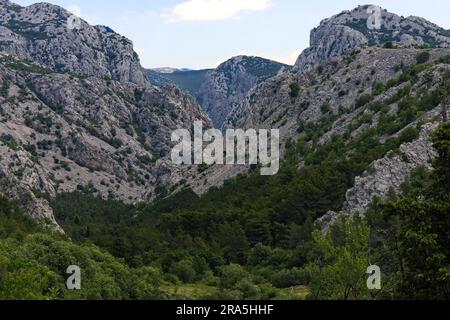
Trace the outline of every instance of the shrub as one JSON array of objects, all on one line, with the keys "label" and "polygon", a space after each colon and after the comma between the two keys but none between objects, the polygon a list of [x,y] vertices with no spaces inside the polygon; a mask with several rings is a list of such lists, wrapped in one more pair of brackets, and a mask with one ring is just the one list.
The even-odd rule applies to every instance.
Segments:
[{"label": "shrub", "polygon": [[329,104],[325,103],[323,104],[322,104],[320,108],[322,113],[322,114],[326,114],[330,112],[330,108]]},{"label": "shrub", "polygon": [[383,46],[383,48],[388,49],[393,49],[394,47],[393,42],[391,41],[386,42]]},{"label": "shrub", "polygon": [[372,96],[366,94],[361,96],[357,99],[355,104],[356,108],[359,108],[365,105],[371,101],[372,100]]},{"label": "shrub", "polygon": [[299,96],[300,91],[300,87],[298,83],[294,82],[295,83],[291,83],[290,88],[290,93],[289,93],[292,98],[295,98]]},{"label": "shrub", "polygon": [[376,96],[380,95],[381,94],[386,91],[386,86],[381,82],[375,82],[373,86],[373,95]]},{"label": "shrub", "polygon": [[191,282],[195,279],[196,274],[192,260],[185,259],[185,260],[180,261],[173,264],[170,271],[179,278],[182,282],[187,283]]},{"label": "shrub", "polygon": [[0,142],[4,143],[7,146],[11,149],[15,151],[17,151],[19,148],[20,144],[12,135],[3,133],[0,137]]},{"label": "shrub", "polygon": [[418,64],[423,64],[429,61],[430,57],[430,53],[426,51],[425,52],[421,52],[421,53],[417,55],[416,60]]},{"label": "shrub", "polygon": [[309,283],[310,279],[306,272],[302,269],[294,268],[290,270],[285,269],[277,272],[271,278],[271,282],[275,287],[280,288],[286,288],[300,285],[304,285]]}]

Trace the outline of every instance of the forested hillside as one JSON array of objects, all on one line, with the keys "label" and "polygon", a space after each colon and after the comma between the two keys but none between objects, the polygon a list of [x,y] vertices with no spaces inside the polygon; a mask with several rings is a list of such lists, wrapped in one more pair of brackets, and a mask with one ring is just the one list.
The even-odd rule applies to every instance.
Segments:
[{"label": "forested hillside", "polygon": [[[411,298],[444,299],[449,297],[449,257],[450,203],[449,199],[450,165],[449,157],[450,123],[446,121],[433,136],[434,146],[439,155],[431,172],[422,167],[416,169],[403,185],[404,196],[393,193],[387,201],[376,200],[365,218],[342,218],[324,234],[313,223],[316,213],[338,208],[353,173],[349,168],[364,168],[370,160],[367,150],[360,146],[358,158],[341,161],[317,158],[320,152],[311,154],[314,165],[309,165],[299,171],[285,163],[279,175],[272,177],[262,177],[254,173],[227,182],[224,187],[212,190],[200,198],[188,189],[169,199],[160,200],[156,204],[130,207],[112,200],[106,201],[96,198],[93,190],[59,196],[52,204],[60,223],[77,243],[92,242],[125,261],[132,268],[152,267],[159,271],[165,292],[180,292],[191,298],[219,298],[248,299],[276,297],[330,299]],[[366,287],[365,274],[368,264],[378,264],[383,270],[383,291],[371,294]],[[71,206],[74,200],[84,204],[78,207]],[[283,296],[287,292],[295,292],[290,296]],[[425,255],[430,259],[420,260]],[[347,160],[353,165],[347,167]]]}]

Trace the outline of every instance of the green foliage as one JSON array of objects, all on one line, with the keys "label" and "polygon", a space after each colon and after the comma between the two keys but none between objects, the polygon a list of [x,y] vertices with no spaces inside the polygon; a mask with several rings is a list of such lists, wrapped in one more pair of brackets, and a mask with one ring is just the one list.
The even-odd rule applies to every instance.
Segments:
[{"label": "green foliage", "polygon": [[176,275],[179,279],[185,283],[189,283],[193,281],[195,279],[196,273],[194,266],[194,262],[190,259],[186,259],[172,264],[170,271],[172,274]]},{"label": "green foliage", "polygon": [[377,96],[385,92],[386,90],[386,86],[381,82],[375,82],[373,86],[373,90],[372,92],[373,96]]},{"label": "green foliage", "polygon": [[[57,235],[53,235],[40,227],[30,219],[25,217],[16,204],[0,196],[0,300],[10,299],[15,300],[82,299],[147,299],[166,298],[159,289],[162,277],[157,269],[149,267],[131,269],[119,260],[90,244],[77,245]],[[68,291],[65,287],[65,271],[69,265],[79,265],[82,270],[82,291]]]},{"label": "green foliage", "polygon": [[[42,234],[28,235],[21,243],[10,240],[0,240],[0,273],[2,281],[0,281],[0,299],[88,299],[92,300],[103,299],[113,300],[132,299],[137,297],[155,298],[162,297],[158,290],[158,280],[153,278],[153,282],[147,282],[150,275],[147,269],[132,270],[115,258],[90,245],[79,246],[65,240]],[[82,291],[69,291],[65,289],[65,270],[70,265],[78,265],[82,270],[83,274]]]},{"label": "green foliage", "polygon": [[[126,205],[121,202],[110,199],[106,200],[93,196],[94,190],[88,189],[67,194],[61,194],[51,202],[56,217],[64,227],[65,231],[70,235],[73,240],[80,241],[86,237],[88,237],[96,242],[101,242],[102,237],[110,237],[104,232],[109,228],[120,223],[121,221],[126,219],[130,213],[131,207]],[[69,204],[77,203],[76,207]]]},{"label": "green foliage", "polygon": [[419,53],[416,58],[416,60],[418,64],[423,64],[428,62],[431,56],[429,52],[428,51],[424,51],[424,52]]},{"label": "green foliage", "polygon": [[323,234],[318,230],[314,232],[314,242],[318,252],[318,258],[310,267],[313,272],[310,288],[311,292],[311,298],[318,299],[358,300],[363,299],[367,299],[369,295],[366,283],[366,271],[369,264],[369,241],[370,229],[365,221],[353,221],[350,219],[342,219],[325,234]]},{"label": "green foliage", "polygon": [[[341,220],[324,234],[315,229],[314,221],[329,211],[341,212],[347,190],[353,186],[355,178],[371,168],[372,162],[418,137],[420,128],[408,125],[425,112],[437,107],[442,100],[441,89],[411,94],[411,86],[428,64],[404,68],[401,75],[386,85],[375,83],[373,96],[382,93],[389,88],[408,82],[394,97],[385,101],[372,101],[372,95],[362,95],[356,102],[356,108],[366,107],[356,120],[358,127],[363,123],[371,123],[373,113],[381,113],[377,127],[362,130],[355,136],[353,127],[342,135],[332,137],[325,143],[319,142],[344,112],[331,115],[329,106],[325,105],[320,109],[325,115],[315,123],[300,123],[298,140],[287,144],[285,160],[276,176],[260,176],[258,169],[234,178],[200,196],[187,188],[172,196],[162,184],[155,191],[158,197],[153,204],[128,205],[113,199],[101,199],[93,188],[81,188],[72,194],[61,194],[51,201],[57,219],[71,240],[48,234],[24,218],[14,204],[0,198],[0,298],[61,299],[150,299],[158,298],[269,299],[288,296],[286,290],[308,292],[313,299],[372,299],[365,285],[367,266],[372,263],[382,265],[385,282],[380,298],[445,298],[448,291],[449,169],[449,124],[445,124],[437,131],[433,143],[440,157],[434,162],[435,172],[430,174],[421,167],[404,184],[405,197],[393,195],[388,202],[375,201],[368,220]],[[64,288],[64,271],[68,264],[77,264],[88,272],[86,288],[81,292],[67,292]],[[300,94],[300,86],[294,82],[290,87],[293,99]],[[389,113],[389,103],[398,102],[398,113]],[[153,159],[141,156],[142,165],[148,165]],[[40,148],[52,147],[41,140]],[[116,132],[111,131],[111,137],[116,138]],[[143,97],[136,91],[136,99]],[[208,169],[202,166],[198,172]]]},{"label": "green foliage", "polygon": [[3,133],[0,136],[0,142],[4,143],[7,146],[11,149],[15,151],[18,151],[20,144],[12,135]]},{"label": "green foliage", "polygon": [[433,174],[434,181],[435,181],[432,187],[433,188],[434,198],[442,200],[448,199],[450,192],[450,121],[447,121],[441,125],[434,134],[433,139],[433,148],[437,151],[438,155],[437,159],[433,163],[435,170]]},{"label": "green foliage", "polygon": [[358,108],[362,107],[369,103],[374,98],[370,95],[362,95],[356,100],[355,107]]},{"label": "green foliage", "polygon": [[294,82],[289,85],[290,90],[289,94],[291,98],[295,98],[298,97],[301,89],[299,84],[296,82]]},{"label": "green foliage", "polygon": [[325,103],[321,105],[320,109],[322,114],[326,114],[330,112],[331,110],[329,104]]},{"label": "green foliage", "polygon": [[20,71],[27,73],[32,73],[44,75],[49,73],[51,72],[47,69],[37,65],[30,61],[24,60],[19,60],[13,57],[9,56],[2,56],[4,57],[0,57],[0,63],[2,63],[6,65],[6,66],[15,70]]},{"label": "green foliage", "polygon": [[3,81],[1,89],[1,96],[5,98],[7,98],[9,97],[10,81],[11,81],[9,77],[5,77],[4,79],[3,77]]},{"label": "green foliage", "polygon": [[389,42],[384,43],[383,48],[388,49],[394,49],[394,45],[393,45],[392,41],[387,41]]},{"label": "green foliage", "polygon": [[434,136],[434,147],[438,152],[439,156],[434,163],[434,170],[429,177],[420,168],[404,186],[405,194],[402,198],[392,197],[389,202],[377,203],[369,216],[378,241],[375,247],[384,261],[385,269],[390,272],[394,296],[398,298],[429,299],[449,299],[450,295],[450,199],[449,185],[450,173],[449,149],[450,137],[450,124],[446,121],[436,132]]},{"label": "green foliage", "polygon": [[4,197],[0,195],[0,239],[13,238],[19,240],[24,238],[28,234],[39,230],[38,226],[30,218],[26,218],[23,213],[15,203],[10,201]]},{"label": "green foliage", "polygon": [[438,63],[450,64],[450,55],[445,55],[447,56],[444,56],[440,58],[435,62]]}]

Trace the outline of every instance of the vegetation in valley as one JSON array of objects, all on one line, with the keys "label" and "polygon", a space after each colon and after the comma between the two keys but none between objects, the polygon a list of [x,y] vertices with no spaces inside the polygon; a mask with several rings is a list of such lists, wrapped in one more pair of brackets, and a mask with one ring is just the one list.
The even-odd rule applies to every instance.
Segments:
[{"label": "vegetation in valley", "polygon": [[[82,246],[92,243],[106,250],[133,270],[152,268],[158,275],[160,297],[176,297],[221,299],[254,299],[301,298],[326,299],[419,298],[448,299],[449,254],[448,249],[450,209],[449,192],[449,159],[450,123],[446,122],[435,134],[434,145],[440,156],[435,163],[433,173],[419,167],[404,185],[404,196],[394,194],[386,201],[375,201],[366,219],[341,219],[326,233],[320,232],[313,224],[314,219],[331,209],[339,210],[345,191],[353,176],[370,164],[371,158],[364,148],[348,167],[332,149],[322,159],[320,149],[310,153],[309,165],[299,171],[291,166],[287,160],[278,176],[262,177],[255,172],[229,181],[221,188],[213,189],[200,198],[188,189],[169,198],[161,199],[152,205],[126,206],[114,200],[99,200],[91,189],[59,196],[53,203],[57,216],[74,241]],[[381,265],[383,272],[383,291],[369,292],[366,286],[366,269],[371,264]],[[82,206],[71,206],[81,198]]]}]

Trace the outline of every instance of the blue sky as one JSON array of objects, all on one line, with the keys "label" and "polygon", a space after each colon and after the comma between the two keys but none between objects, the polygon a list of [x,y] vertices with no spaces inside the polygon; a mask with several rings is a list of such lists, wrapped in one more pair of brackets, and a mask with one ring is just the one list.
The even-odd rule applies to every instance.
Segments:
[{"label": "blue sky", "polygon": [[[131,39],[145,67],[183,67],[195,69],[213,67],[233,56],[241,54],[256,55],[288,63],[293,63],[302,50],[309,46],[309,32],[324,18],[369,2],[349,0],[171,0],[130,0],[126,1],[86,0],[50,0],[49,2],[80,12],[81,17],[90,23],[106,25]],[[413,15],[421,16],[450,30],[450,2],[446,0],[380,0],[372,3],[404,16]],[[12,0],[21,5],[27,5],[40,1],[26,0]]]}]

